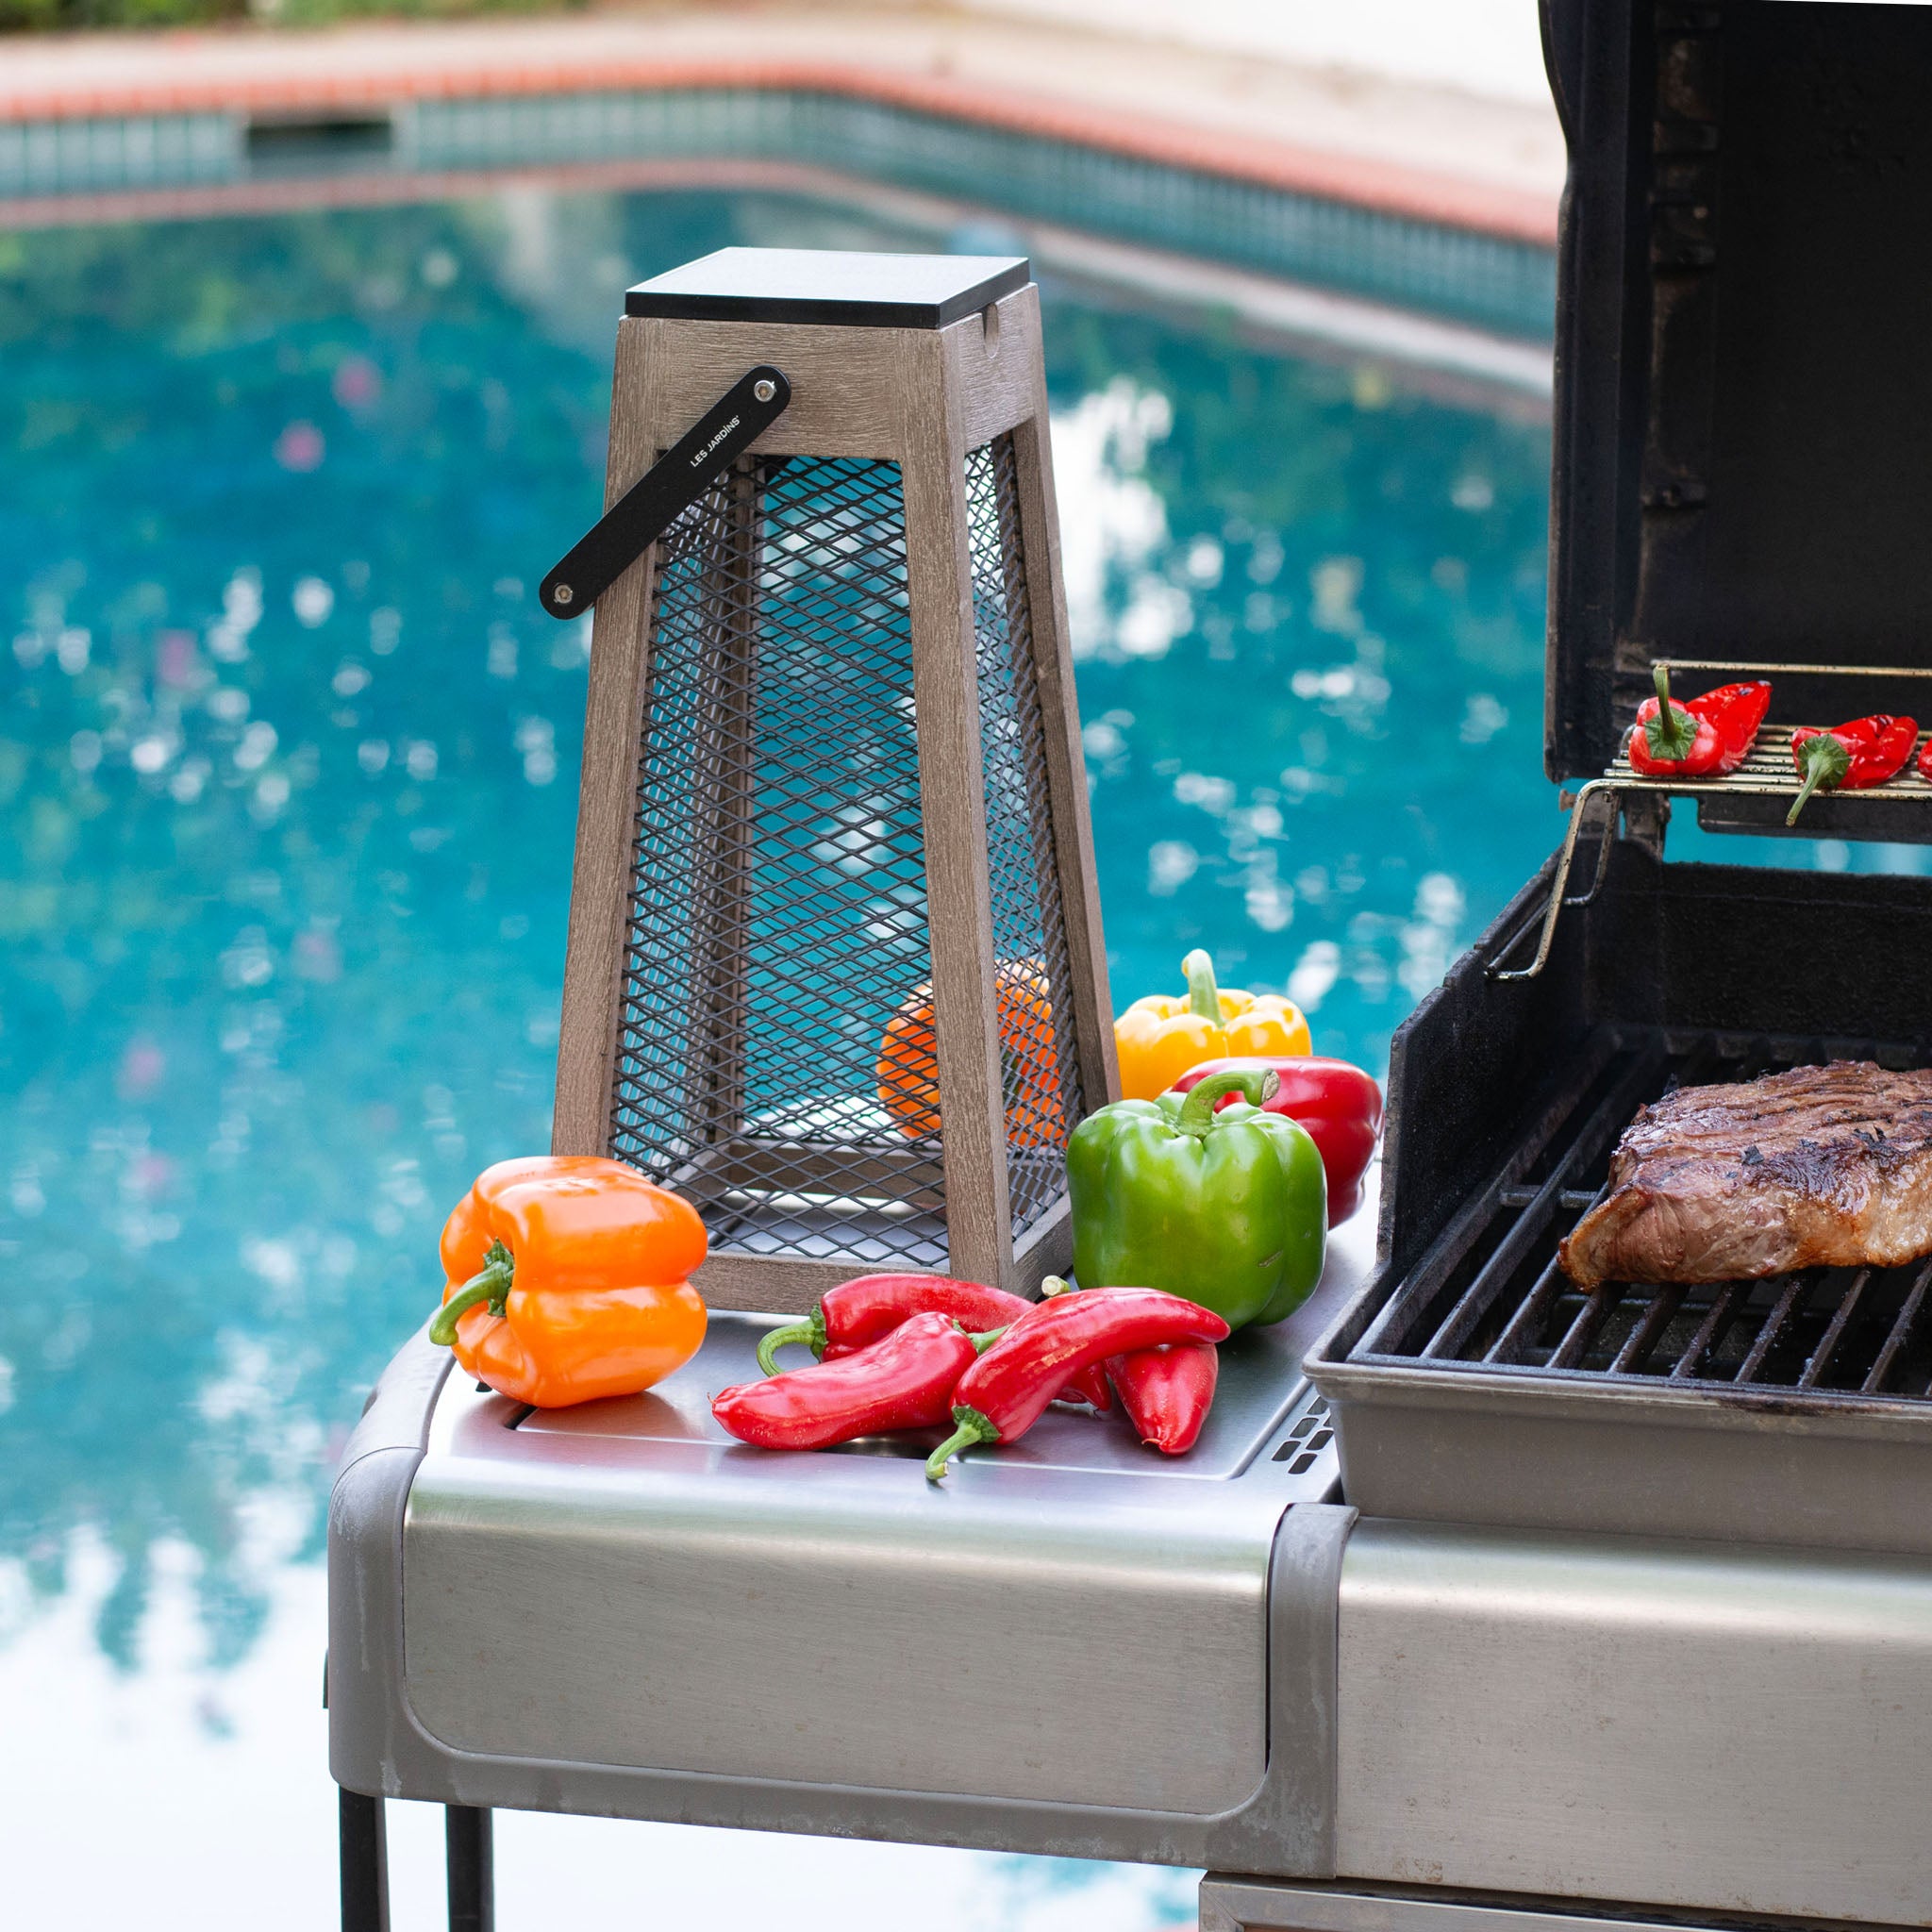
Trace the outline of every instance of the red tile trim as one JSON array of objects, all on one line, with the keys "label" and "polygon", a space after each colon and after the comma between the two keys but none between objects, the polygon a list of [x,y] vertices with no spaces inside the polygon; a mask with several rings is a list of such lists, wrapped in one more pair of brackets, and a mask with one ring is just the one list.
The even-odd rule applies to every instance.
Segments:
[{"label": "red tile trim", "polygon": [[479,98],[593,91],[729,88],[833,93],[1013,131],[1424,222],[1545,246],[1555,243],[1557,208],[1540,194],[1387,162],[1120,114],[1109,108],[966,80],[782,59],[753,64],[724,59],[563,58],[540,63],[520,56],[514,65],[456,57],[434,65],[422,58],[331,68],[321,49],[291,43],[289,52],[306,64],[258,75],[209,71],[199,76],[156,78],[131,75],[123,82],[0,92],[0,119],[16,122],[224,111],[248,114],[382,108],[413,100]]}]

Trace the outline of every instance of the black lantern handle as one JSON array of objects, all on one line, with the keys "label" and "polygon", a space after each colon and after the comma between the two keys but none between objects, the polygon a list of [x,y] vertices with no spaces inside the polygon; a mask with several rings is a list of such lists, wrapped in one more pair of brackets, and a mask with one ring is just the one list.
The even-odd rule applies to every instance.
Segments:
[{"label": "black lantern handle", "polygon": [[542,580],[539,598],[550,615],[564,620],[584,614],[607,589],[787,408],[792,391],[785,375],[775,367],[762,364],[749,371],[629,490]]}]

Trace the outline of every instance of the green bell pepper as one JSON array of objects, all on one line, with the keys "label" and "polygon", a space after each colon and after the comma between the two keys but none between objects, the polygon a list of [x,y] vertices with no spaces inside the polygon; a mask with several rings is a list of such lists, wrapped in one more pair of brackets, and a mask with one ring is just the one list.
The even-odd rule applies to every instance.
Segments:
[{"label": "green bell pepper", "polygon": [[[1162,1289],[1220,1313],[1233,1327],[1281,1321],[1308,1298],[1323,1272],[1326,1234],[1326,1177],[1321,1155],[1312,1138],[1291,1119],[1258,1109],[1276,1081],[1274,1073],[1246,1069],[1209,1076],[1186,1094],[1170,1092],[1154,1101],[1128,1100],[1099,1109],[1074,1129],[1067,1158],[1074,1242],[1074,1271],[1081,1286],[1138,1285]],[[1216,1112],[1217,1104],[1235,1091],[1246,1100]]]}]

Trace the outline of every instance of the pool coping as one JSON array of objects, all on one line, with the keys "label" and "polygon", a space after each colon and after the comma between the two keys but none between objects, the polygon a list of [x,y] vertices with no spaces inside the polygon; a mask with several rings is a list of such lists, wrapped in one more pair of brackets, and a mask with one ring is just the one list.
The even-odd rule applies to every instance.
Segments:
[{"label": "pool coping", "polygon": [[[910,72],[886,65],[783,57],[617,55],[608,48],[532,58],[525,46],[454,35],[363,33],[259,37],[167,35],[153,42],[161,58],[106,74],[42,42],[40,59],[0,79],[0,125],[219,112],[250,117],[377,111],[413,103],[627,91],[650,92],[711,89],[834,95],[1048,141],[1540,248],[1556,243],[1556,199],[1498,182],[1440,173],[1397,160],[1220,130],[1052,93],[954,75]],[[199,50],[245,49],[248,61],[195,59]]]}]

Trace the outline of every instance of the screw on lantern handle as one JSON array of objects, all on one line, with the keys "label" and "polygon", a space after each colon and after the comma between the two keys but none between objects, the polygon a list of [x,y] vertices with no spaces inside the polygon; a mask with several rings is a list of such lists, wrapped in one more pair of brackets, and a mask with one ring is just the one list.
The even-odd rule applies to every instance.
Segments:
[{"label": "screw on lantern handle", "polygon": [[585,613],[625,569],[784,411],[792,394],[788,380],[777,368],[763,364],[749,371],[629,490],[542,580],[539,599],[551,616],[568,620]]}]

